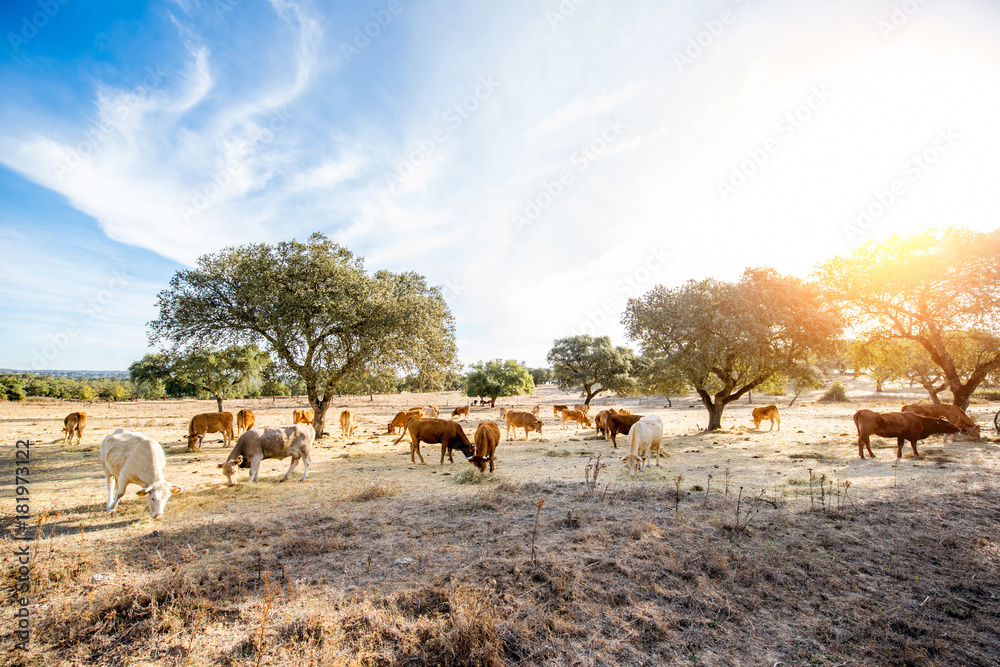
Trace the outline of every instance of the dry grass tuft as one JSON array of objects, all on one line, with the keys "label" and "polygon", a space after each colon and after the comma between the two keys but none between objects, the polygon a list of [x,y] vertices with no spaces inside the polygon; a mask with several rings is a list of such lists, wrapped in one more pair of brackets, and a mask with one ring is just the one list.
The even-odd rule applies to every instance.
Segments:
[{"label": "dry grass tuft", "polygon": [[482,484],[492,484],[496,483],[500,480],[494,473],[486,472],[482,472],[475,468],[471,467],[465,467],[450,477],[453,483],[462,485],[465,484],[477,485]]},{"label": "dry grass tuft", "polygon": [[347,499],[353,501],[362,502],[398,495],[400,491],[397,483],[381,479],[369,481],[360,485],[347,495]]}]

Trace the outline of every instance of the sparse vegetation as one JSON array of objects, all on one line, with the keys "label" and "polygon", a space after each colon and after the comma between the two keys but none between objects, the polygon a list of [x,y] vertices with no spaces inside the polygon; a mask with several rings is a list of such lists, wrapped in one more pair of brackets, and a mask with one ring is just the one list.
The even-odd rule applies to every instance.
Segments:
[{"label": "sparse vegetation", "polygon": [[823,394],[819,400],[823,402],[848,402],[848,399],[845,386],[839,381],[834,381],[824,394]]}]

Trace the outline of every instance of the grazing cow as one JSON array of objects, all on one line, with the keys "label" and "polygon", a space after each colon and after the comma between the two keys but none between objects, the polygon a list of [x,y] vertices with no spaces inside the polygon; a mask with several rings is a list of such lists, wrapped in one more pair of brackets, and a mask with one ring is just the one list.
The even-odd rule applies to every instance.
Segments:
[{"label": "grazing cow", "polygon": [[353,437],[357,426],[357,422],[355,414],[350,410],[344,410],[341,414],[339,419],[343,435],[347,437]]},{"label": "grazing cow", "polygon": [[591,426],[591,421],[585,412],[574,410],[564,410],[560,412],[562,423],[562,428],[565,429],[567,421],[572,421],[577,422],[579,428]]},{"label": "grazing cow", "polygon": [[909,412],[898,412],[880,413],[865,409],[855,412],[854,420],[858,433],[859,457],[865,458],[864,451],[866,447],[871,458],[875,458],[870,446],[870,436],[875,435],[888,438],[897,437],[897,459],[901,457],[902,450],[905,440],[910,442],[914,456],[918,455],[917,442],[931,435],[939,433],[957,433],[960,429],[943,417],[936,419],[922,416]]},{"label": "grazing cow", "polygon": [[495,450],[501,436],[499,428],[495,422],[488,420],[480,423],[474,435],[475,455],[470,460],[481,472],[485,472],[486,464],[488,461],[490,473],[494,472]]},{"label": "grazing cow", "polygon": [[396,434],[396,429],[405,429],[406,423],[416,415],[408,412],[399,411],[388,425],[387,434]]},{"label": "grazing cow", "polygon": [[574,404],[572,409],[578,411],[585,413],[589,413],[590,408],[589,404]]},{"label": "grazing cow", "polygon": [[455,408],[452,412],[452,418],[465,416],[467,419],[470,415],[470,406],[461,406]]},{"label": "grazing cow", "polygon": [[501,419],[505,419],[507,412],[513,410],[504,407],[500,407],[499,410],[499,415]]},{"label": "grazing cow", "polygon": [[531,413],[511,410],[507,410],[505,417],[507,430],[507,439],[510,440],[511,429],[514,429],[514,435],[516,440],[516,428],[525,428],[525,440],[527,440],[529,432],[536,431],[541,435],[543,422],[537,419]]},{"label": "grazing cow", "polygon": [[100,448],[100,457],[106,478],[108,496],[106,510],[114,513],[128,485],[134,482],[142,487],[137,493],[138,496],[146,496],[151,518],[160,519],[163,515],[166,503],[170,496],[181,492],[182,488],[167,482],[164,477],[165,457],[162,447],[158,442],[142,434],[119,428],[103,439]]},{"label": "grazing cow", "polygon": [[233,415],[229,412],[218,412],[214,413],[205,413],[196,415],[189,421],[188,448],[193,451],[200,451],[204,436],[209,433],[223,433],[224,446],[228,446],[235,437],[233,430]]},{"label": "grazing cow", "polygon": [[[974,423],[962,409],[952,404],[913,404],[903,406],[902,412],[911,412],[925,417],[936,418],[943,417],[973,438],[977,440],[981,437],[980,427]],[[944,441],[948,442],[948,434],[944,434]],[[954,441],[954,434],[951,439]]]},{"label": "grazing cow", "polygon": [[537,417],[540,411],[540,405],[535,405],[532,409],[532,414],[536,417]]},{"label": "grazing cow", "polygon": [[553,407],[553,416],[559,416],[560,412],[563,410],[569,409],[569,406],[561,404],[554,404]]},{"label": "grazing cow", "polygon": [[771,425],[769,431],[774,429],[775,420],[776,421],[780,432],[781,422],[779,413],[776,405],[767,405],[769,406],[754,408],[752,411],[752,415],[750,419],[754,424],[754,429],[759,429],[761,422],[765,420],[769,420]]},{"label": "grazing cow", "polygon": [[649,467],[649,460],[653,449],[657,450],[657,466],[659,466],[659,461],[662,437],[662,424],[656,415],[650,415],[641,419],[631,426],[628,433],[629,453],[620,459],[625,462],[631,476],[634,476],[645,467]]},{"label": "grazing cow", "polygon": [[73,412],[64,417],[64,431],[65,433],[64,444],[72,444],[73,435],[77,435],[77,444],[82,444],[82,435],[87,423],[87,414],[84,412]]},{"label": "grazing cow", "polygon": [[626,435],[633,424],[639,421],[642,416],[636,415],[623,415],[615,413],[609,413],[605,418],[605,440],[610,439],[616,449],[617,448],[616,437],[619,434]]},{"label": "grazing cow", "polygon": [[606,436],[606,419],[608,415],[614,413],[614,408],[600,411],[594,418],[594,422],[597,435]]},{"label": "grazing cow", "polygon": [[293,409],[293,425],[298,424],[312,424],[314,420],[314,410],[297,409]]},{"label": "grazing cow", "polygon": [[241,409],[236,416],[236,436],[240,435],[244,432],[253,428],[255,421],[255,416],[254,412],[248,409]]},{"label": "grazing cow", "polygon": [[409,408],[407,411],[410,413],[415,413],[418,417],[423,418],[426,416],[427,412],[421,407],[417,407],[413,408]]},{"label": "grazing cow", "polygon": [[224,463],[218,465],[227,479],[229,486],[237,485],[238,468],[249,468],[249,482],[257,482],[261,462],[266,459],[277,459],[292,458],[291,465],[281,481],[286,481],[301,458],[304,463],[304,472],[300,481],[306,481],[311,460],[310,453],[315,436],[315,430],[308,425],[299,424],[288,426],[280,426],[249,430],[240,436]]},{"label": "grazing cow", "polygon": [[415,463],[414,453],[419,458],[422,464],[426,463],[420,451],[420,443],[425,442],[429,444],[441,443],[441,458],[440,462],[443,466],[446,451],[450,462],[454,462],[452,454],[452,449],[457,449],[463,453],[468,461],[474,454],[474,449],[461,426],[457,422],[433,418],[416,418],[409,421],[405,430],[393,445],[397,444],[409,433],[411,440],[411,463]]}]

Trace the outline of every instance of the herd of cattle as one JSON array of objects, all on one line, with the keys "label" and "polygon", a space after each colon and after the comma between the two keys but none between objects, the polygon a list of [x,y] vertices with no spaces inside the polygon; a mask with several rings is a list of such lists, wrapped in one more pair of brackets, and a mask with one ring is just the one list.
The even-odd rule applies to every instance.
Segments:
[{"label": "herd of cattle", "polygon": [[[293,425],[254,428],[255,414],[245,408],[233,416],[231,412],[203,413],[190,418],[187,439],[189,450],[198,451],[206,434],[221,433],[226,446],[237,440],[224,463],[218,464],[231,487],[236,484],[239,468],[249,469],[249,481],[256,482],[262,460],[291,458],[291,464],[281,481],[286,481],[300,460],[304,462],[303,481],[308,477],[311,449],[315,436],[313,410],[293,410]],[[146,496],[151,517],[161,518],[168,498],[182,489],[164,479],[165,457],[161,444],[145,435],[120,428],[104,438],[99,451],[107,482],[107,511],[114,512],[129,483],[141,485],[138,496]],[[456,450],[481,471],[494,470],[496,448],[502,438],[499,425],[490,419],[480,422],[471,441],[455,418],[470,416],[470,406],[455,407],[449,419],[440,419],[440,410],[434,405],[399,411],[387,425],[387,434],[400,434],[394,445],[409,435],[411,462],[426,463],[420,451],[420,443],[441,444],[440,464]],[[914,455],[918,455],[917,442],[934,434],[953,435],[961,431],[978,440],[980,429],[958,406],[935,404],[904,405],[901,412],[880,413],[861,409],[854,414],[860,458],[865,458],[865,448],[874,459],[869,440],[871,435],[897,439],[897,458],[901,458],[904,442],[910,442]],[[621,458],[632,477],[650,464],[654,451],[658,467],[664,426],[657,415],[637,415],[626,409],[608,408],[597,413],[591,421],[589,404],[568,405],[553,405],[553,415],[561,418],[564,430],[568,422],[580,427],[592,427],[617,449],[617,435],[627,436],[628,453]],[[526,441],[532,431],[542,432],[543,423],[538,417],[540,405],[529,411],[499,408],[508,440],[523,428]],[[87,420],[86,412],[73,412],[64,419],[64,444],[81,443]],[[757,430],[765,419],[782,429],[777,406],[755,407],[750,418]],[[343,437],[353,437],[359,420],[351,410],[342,411],[339,421]]]}]

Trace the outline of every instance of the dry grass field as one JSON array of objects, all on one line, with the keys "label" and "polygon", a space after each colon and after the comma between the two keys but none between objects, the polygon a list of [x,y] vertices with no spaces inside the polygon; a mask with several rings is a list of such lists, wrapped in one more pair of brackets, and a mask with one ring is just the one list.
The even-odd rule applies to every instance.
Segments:
[{"label": "dry grass field", "polygon": [[[0,403],[0,429],[4,466],[2,653],[2,664],[61,665],[829,665],[1000,665],[1000,452],[991,427],[995,405],[971,406],[985,438],[944,444],[938,435],[895,463],[895,443],[873,437],[876,460],[859,460],[851,414],[861,407],[889,410],[921,398],[917,391],[890,391],[875,397],[868,386],[849,380],[850,404],[822,404],[811,394],[787,409],[787,398],[755,397],[755,406],[774,399],[782,411],[781,432],[754,431],[746,401],[728,408],[722,432],[702,433],[707,412],[691,398],[650,404],[618,400],[636,412],[659,414],[666,431],[662,464],[629,479],[611,443],[595,439],[593,430],[560,429],[549,405],[579,400],[547,387],[525,400],[500,399],[497,405],[543,405],[544,433],[498,445],[496,474],[479,474],[465,460],[439,465],[439,448],[422,446],[427,465],[410,464],[408,442],[386,434],[386,424],[398,409],[431,403],[449,409],[467,402],[455,393],[344,399],[328,413],[329,436],[315,443],[309,480],[279,483],[288,461],[265,461],[258,484],[227,487],[217,466],[228,454],[217,435],[207,436],[202,452],[187,452],[184,437],[191,414],[215,410],[211,401],[92,404],[83,444],[63,446],[61,418],[81,404],[56,402]],[[184,487],[155,523],[132,486],[115,515],[104,513],[105,485],[97,451],[102,437],[122,426],[148,434],[165,446],[168,480]],[[32,560],[32,645],[27,655],[13,650],[13,445],[16,438],[31,438],[31,503],[39,527]],[[226,409],[252,408],[259,426],[287,423],[299,401],[229,401]],[[337,415],[348,405],[362,418],[355,438],[340,437]],[[481,419],[498,419],[496,409],[475,408],[463,425],[470,436]]]}]

